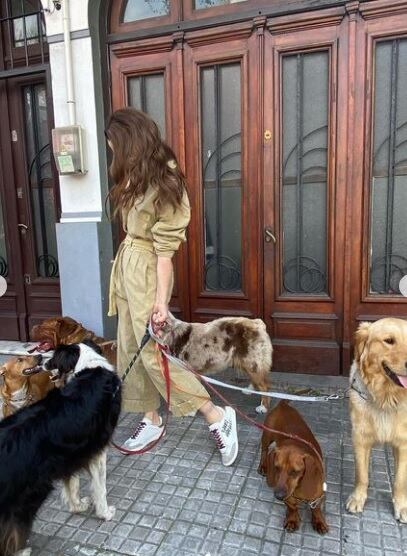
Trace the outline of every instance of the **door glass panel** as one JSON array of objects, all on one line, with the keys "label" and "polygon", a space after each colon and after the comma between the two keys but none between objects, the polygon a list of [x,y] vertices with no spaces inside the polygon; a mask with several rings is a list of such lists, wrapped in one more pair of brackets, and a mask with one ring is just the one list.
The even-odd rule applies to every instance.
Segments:
[{"label": "door glass panel", "polygon": [[170,0],[129,0],[125,3],[125,7],[123,13],[123,23],[134,21],[160,16],[168,15],[170,12]]},{"label": "door glass panel", "polygon": [[282,69],[282,131],[283,154],[282,159],[282,219],[283,241],[283,293],[306,295],[327,293],[327,163],[328,127],[328,96],[329,56],[327,51],[283,56]]},{"label": "door glass panel", "polygon": [[34,227],[35,249],[35,263],[37,275],[41,277],[55,278],[59,276],[55,224],[56,220],[54,190],[54,185],[52,177],[47,109],[46,89],[43,84],[24,86],[23,93],[25,113],[26,140],[32,223]]},{"label": "door glass panel", "polygon": [[195,9],[205,9],[217,6],[229,5],[230,4],[239,3],[247,0],[194,0],[194,3]]},{"label": "door glass panel", "polygon": [[129,105],[146,113],[156,122],[160,129],[162,135],[165,137],[165,98],[164,73],[156,73],[158,74],[141,75],[128,78],[128,101]]},{"label": "door glass panel", "polygon": [[407,203],[407,39],[403,38],[377,43],[375,55],[375,85],[373,133],[373,169],[371,187],[370,293],[386,295],[400,295],[399,283],[401,278],[407,274],[407,237],[405,220]]},{"label": "door glass panel", "polygon": [[241,73],[240,63],[212,65],[201,69],[201,120],[202,164],[204,195],[205,251],[205,289],[211,291],[236,291],[242,289],[241,269],[242,259],[242,194],[241,171]]},{"label": "door glass panel", "polygon": [[40,39],[40,30],[41,28],[42,40],[45,40],[45,25],[39,10],[41,9],[40,1],[20,0],[11,0],[10,3],[13,20],[14,46],[17,47],[21,47],[25,44],[24,40],[25,36],[27,40],[27,45],[30,45],[38,43]]}]

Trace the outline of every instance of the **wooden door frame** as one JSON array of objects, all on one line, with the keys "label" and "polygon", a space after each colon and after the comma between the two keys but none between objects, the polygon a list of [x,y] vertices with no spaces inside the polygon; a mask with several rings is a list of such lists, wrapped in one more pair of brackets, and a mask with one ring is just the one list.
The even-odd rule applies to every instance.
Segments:
[{"label": "wooden door frame", "polygon": [[[33,72],[0,81],[0,88],[3,92],[2,99],[4,109],[4,132],[1,136],[2,146],[6,156],[2,166],[10,169],[6,179],[3,171],[0,177],[3,181],[2,190],[7,216],[5,220],[8,249],[12,256],[12,272],[8,290],[0,302],[0,306],[7,305],[1,312],[1,320],[5,318],[6,311],[11,313],[9,318],[18,320],[18,328],[15,327],[10,335],[12,339],[20,338],[26,341],[29,337],[29,331],[32,326],[51,314],[59,314],[61,310],[59,280],[37,277],[32,284],[35,290],[30,295],[24,282],[24,274],[27,270],[23,255],[23,249],[32,250],[35,241],[30,200],[28,196],[30,185],[27,181],[26,141],[23,108],[23,99],[20,93],[25,85],[43,83],[46,89],[49,137],[51,141],[51,130],[53,126],[53,119],[52,100],[50,96],[50,71],[45,72]],[[20,221],[20,216],[17,197],[17,185],[24,179],[24,211],[27,219],[25,223],[30,227],[31,235],[25,247],[17,225]],[[60,217],[60,203],[57,173],[51,156],[51,162],[56,220]],[[17,129],[18,143],[11,141],[11,129]],[[9,295],[14,299],[13,305],[10,304]],[[44,299],[47,300],[47,308],[44,310]],[[3,337],[8,337],[9,330],[6,330]],[[9,90],[15,87],[15,93]]]},{"label": "wooden door frame", "polygon": [[[289,372],[296,361],[301,361],[302,372],[315,372],[318,366],[321,373],[338,374],[341,368],[342,323],[344,290],[342,286],[344,267],[334,263],[345,258],[344,247],[345,190],[346,178],[343,170],[346,165],[346,153],[343,147],[346,143],[347,77],[347,58],[339,55],[339,42],[347,44],[347,25],[343,21],[341,10],[331,9],[312,14],[306,13],[296,18],[286,16],[269,20],[265,41],[265,87],[264,130],[271,130],[271,140],[264,140],[264,156],[265,224],[271,225],[278,242],[265,244],[265,264],[264,269],[265,291],[264,317],[270,329],[275,348],[277,367]],[[281,271],[282,267],[281,204],[281,163],[280,141],[273,139],[282,137],[282,89],[281,59],[285,54],[328,50],[329,56],[329,111],[327,165],[327,264],[328,290],[327,295],[282,295]],[[317,361],[314,355],[319,352]]]},{"label": "wooden door frame", "polygon": [[[6,80],[0,80],[0,110],[2,114],[2,124],[0,128],[0,143],[3,147],[0,151],[0,187],[2,198],[3,215],[5,228],[7,253],[7,259],[9,266],[9,273],[7,277],[8,288],[6,294],[0,298],[0,331],[1,337],[5,339],[27,338],[26,333],[26,313],[25,290],[23,282],[18,276],[23,276],[23,265],[18,228],[18,214],[16,196],[16,185],[14,180],[13,161],[11,138],[11,127],[9,117],[9,103]],[[17,245],[19,249],[11,249]],[[5,325],[1,324],[5,320]]]},{"label": "wooden door frame", "polygon": [[[376,295],[368,293],[369,269],[370,221],[371,177],[372,167],[374,100],[374,49],[377,42],[403,36],[407,39],[407,2],[393,2],[393,7],[382,0],[361,5],[360,11],[363,18],[359,16],[355,39],[356,43],[356,65],[359,69],[355,79],[355,112],[353,128],[354,140],[354,149],[364,154],[358,160],[355,156],[353,178],[356,193],[353,197],[351,235],[355,239],[351,256],[351,284],[350,293],[351,303],[350,320],[355,330],[359,322],[366,320],[374,320],[387,316],[407,317],[407,297]],[[404,19],[399,15],[404,13]]]},{"label": "wooden door frame", "polygon": [[[260,310],[262,296],[259,291],[259,283],[261,263],[261,223],[259,219],[261,198],[259,194],[259,162],[261,158],[261,150],[259,140],[259,121],[256,117],[249,121],[249,114],[261,114],[259,103],[259,67],[257,55],[260,41],[258,33],[252,33],[252,23],[245,23],[193,32],[185,34],[185,86],[189,93],[185,100],[186,126],[186,134],[189,139],[186,145],[187,175],[188,183],[193,184],[192,197],[192,216],[190,228],[190,268],[195,270],[190,275],[189,285],[191,292],[191,315],[193,321],[206,321],[226,314],[253,317],[257,316]],[[240,61],[241,67],[241,115],[242,137],[241,149],[242,211],[242,270],[244,291],[236,292],[206,291],[203,286],[204,267],[203,192],[201,151],[201,124],[199,72],[201,66]]]}]

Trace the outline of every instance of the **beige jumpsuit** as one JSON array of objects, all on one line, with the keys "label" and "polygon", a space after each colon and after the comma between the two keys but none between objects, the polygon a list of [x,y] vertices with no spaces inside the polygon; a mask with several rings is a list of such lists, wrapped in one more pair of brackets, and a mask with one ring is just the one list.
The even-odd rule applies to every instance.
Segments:
[{"label": "beige jumpsuit", "polygon": [[[157,282],[157,256],[171,258],[185,240],[185,231],[190,219],[190,210],[188,197],[186,192],[181,206],[175,210],[170,205],[157,209],[154,204],[156,193],[153,188],[149,188],[142,200],[136,203],[123,217],[123,227],[127,235],[119,247],[112,269],[109,298],[109,317],[118,314],[118,372],[123,373],[137,350],[145,333],[145,328],[155,302]],[[160,395],[166,397],[165,382],[158,362],[154,343],[149,341],[127,377],[124,386],[124,394],[123,409],[127,411],[144,412],[156,410],[160,407]],[[184,415],[197,410],[209,399],[208,393],[194,376],[174,365],[170,365],[171,385],[171,410],[174,415]]]}]

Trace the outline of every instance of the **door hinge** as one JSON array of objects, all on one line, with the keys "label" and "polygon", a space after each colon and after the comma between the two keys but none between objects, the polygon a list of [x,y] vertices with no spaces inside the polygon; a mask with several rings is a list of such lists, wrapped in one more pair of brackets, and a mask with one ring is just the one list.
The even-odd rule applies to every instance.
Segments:
[{"label": "door hinge", "polygon": [[24,274],[24,280],[25,284],[30,285],[31,285],[31,275],[29,274]]},{"label": "door hinge", "polygon": [[17,130],[12,130],[11,133],[12,142],[18,142],[18,137]]}]

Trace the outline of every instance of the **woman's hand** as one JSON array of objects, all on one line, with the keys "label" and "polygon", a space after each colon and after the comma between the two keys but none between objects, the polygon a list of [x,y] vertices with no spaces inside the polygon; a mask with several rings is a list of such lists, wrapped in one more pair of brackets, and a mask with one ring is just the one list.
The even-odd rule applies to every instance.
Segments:
[{"label": "woman's hand", "polygon": [[162,303],[158,303],[156,302],[153,308],[152,313],[152,319],[154,324],[159,325],[164,324],[167,319],[169,315],[169,311],[168,304]]}]

